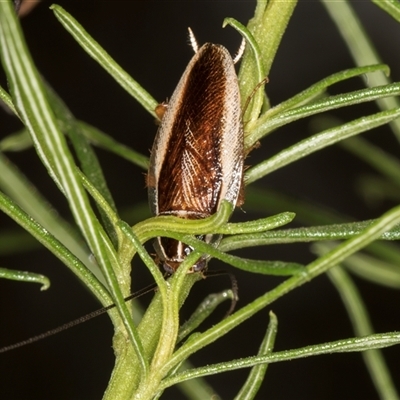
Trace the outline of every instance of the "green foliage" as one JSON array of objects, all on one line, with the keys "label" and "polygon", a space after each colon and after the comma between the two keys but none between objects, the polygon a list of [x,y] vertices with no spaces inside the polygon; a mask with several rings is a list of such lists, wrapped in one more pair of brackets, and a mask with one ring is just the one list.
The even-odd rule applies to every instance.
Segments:
[{"label": "green foliage", "polygon": [[[31,57],[10,0],[0,3],[0,55],[9,85],[9,92],[0,87],[0,97],[11,112],[20,119],[25,128],[0,141],[0,209],[62,261],[90,290],[104,306],[114,303],[117,309],[108,312],[116,331],[113,342],[116,362],[104,399],[158,398],[166,388],[194,378],[251,367],[251,373],[236,399],[255,399],[270,363],[329,353],[375,350],[365,358],[373,381],[382,398],[398,398],[379,348],[400,344],[399,333],[374,334],[362,300],[350,278],[338,264],[347,265],[359,275],[385,286],[399,287],[398,251],[377,240],[399,240],[400,207],[395,207],[372,221],[348,222],[296,202],[277,196],[277,215],[243,223],[228,223],[233,206],[225,201],[215,215],[203,220],[190,221],[172,217],[156,217],[142,221],[131,227],[121,219],[93,148],[97,146],[112,152],[144,169],[148,167],[148,158],[84,122],[76,119],[61,100],[43,81]],[[398,162],[354,136],[388,123],[396,130],[400,109],[397,100],[381,101],[400,95],[400,84],[386,81],[390,69],[376,58],[351,69],[335,73],[280,104],[271,108],[262,88],[254,89],[267,75],[297,2],[258,1],[254,17],[246,27],[229,17],[223,24],[232,26],[246,39],[247,47],[239,74],[243,104],[253,95],[245,113],[246,128],[245,147],[248,153],[265,137],[280,127],[300,119],[365,102],[379,101],[383,111],[327,127],[246,170],[244,179],[247,186],[270,173],[340,141],[350,151],[368,162],[398,186]],[[185,364],[190,356],[217,340],[279,298],[326,272],[341,294],[355,327],[357,337],[278,352],[273,351],[278,319],[273,314],[258,355],[193,369]],[[198,325],[209,316],[221,301],[235,297],[231,290],[207,298],[188,322],[180,324],[179,311],[200,275],[186,273],[203,253],[247,272],[288,277],[273,289],[244,306],[203,332],[196,332]],[[157,103],[145,89],[129,76],[71,15],[58,5],[50,7],[61,24],[87,53],[153,116]],[[69,205],[74,221],[71,225],[50,210],[45,198],[37,192],[30,192],[30,183],[4,156],[5,151],[19,151],[31,145]],[[308,265],[292,262],[253,260],[228,254],[231,249],[309,241],[320,242],[314,248],[320,256]],[[131,262],[136,253],[147,267],[158,287],[155,297],[139,324],[135,324],[124,299],[131,291]],[[166,280],[143,244],[158,236],[176,238],[195,248],[173,276]],[[336,83],[363,75],[379,74],[380,79],[372,87],[330,96],[327,90]],[[0,268],[0,278],[42,283],[42,290],[49,286],[48,279],[37,274]],[[278,229],[292,221],[296,215],[290,211],[295,202],[300,218],[316,226],[291,229]],[[198,240],[194,235],[216,233],[226,235],[217,248]],[[252,190],[249,201],[256,208],[267,192]],[[346,12],[338,2],[324,2],[332,14]],[[386,10],[398,19],[398,8],[388,0]],[[192,398],[207,386],[195,383],[192,390]],[[333,246],[321,246],[325,240],[343,240]],[[66,135],[75,151],[77,163],[67,143]],[[383,266],[378,270],[373,268],[374,262]],[[368,247],[369,254],[359,253]],[[289,211],[281,212],[286,204]]]}]

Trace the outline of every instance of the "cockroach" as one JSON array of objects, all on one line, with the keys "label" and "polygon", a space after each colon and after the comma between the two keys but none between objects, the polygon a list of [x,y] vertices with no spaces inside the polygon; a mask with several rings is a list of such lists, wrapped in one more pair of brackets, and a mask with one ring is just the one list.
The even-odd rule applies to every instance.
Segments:
[{"label": "cockroach", "polygon": [[[244,147],[243,128],[239,87],[233,59],[227,49],[221,45],[208,43],[199,48],[193,35],[189,29],[190,40],[195,53],[185,70],[165,110],[151,151],[150,164],[147,179],[149,203],[153,215],[170,215],[186,219],[203,219],[216,213],[224,199],[237,206],[242,186],[243,175]],[[176,270],[193,248],[177,240],[158,236],[153,245],[165,271],[171,274]],[[193,266],[190,272],[203,271],[207,264],[207,255],[203,255]],[[216,245],[220,239],[219,235],[205,234],[197,237],[205,242]]]}]

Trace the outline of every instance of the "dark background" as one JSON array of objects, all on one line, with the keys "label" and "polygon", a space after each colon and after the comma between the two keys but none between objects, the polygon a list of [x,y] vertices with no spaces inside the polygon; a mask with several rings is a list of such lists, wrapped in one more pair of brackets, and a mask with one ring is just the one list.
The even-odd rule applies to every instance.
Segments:
[{"label": "dark background", "polygon": [[[59,0],[59,4],[72,14],[118,63],[158,100],[162,101],[170,96],[192,53],[187,41],[187,27],[191,26],[200,44],[209,41],[223,44],[234,54],[241,40],[235,30],[221,28],[224,17],[233,17],[246,24],[255,6],[255,1],[118,1],[84,2]],[[60,25],[49,8],[50,2],[45,1],[21,21],[27,41],[37,67],[77,117],[98,127],[120,141],[148,155],[156,129],[153,119],[92,60]],[[107,317],[103,316],[56,336],[0,356],[0,399],[100,399],[114,364],[111,345],[112,327]],[[280,320],[275,350],[290,349],[355,336],[337,292],[326,277],[322,276],[288,295],[194,357],[192,362],[197,366],[256,354],[268,322],[268,311],[272,309]],[[97,308],[99,304],[59,261],[44,249],[2,257],[0,266],[42,273],[51,279],[51,289],[40,293],[37,285],[0,280],[0,347],[48,330]],[[330,74],[354,66],[349,53],[319,1],[301,1],[297,7],[271,70],[267,91],[273,105],[277,104]],[[373,171],[337,147],[331,147],[257,181],[257,187],[280,190],[296,198],[325,206],[358,220],[376,218],[395,204],[387,202],[368,207],[354,188],[357,177]],[[333,399],[378,398],[359,353],[315,357],[271,365],[257,399]],[[98,149],[98,155],[118,207],[123,210],[146,200],[143,171],[129,163]],[[399,26],[381,11],[366,0],[353,4],[385,63],[392,67],[392,80],[399,80]],[[377,332],[399,330],[398,293],[355,278],[370,311],[372,322]],[[66,204],[32,150],[9,155],[65,218],[70,218]],[[281,129],[262,142],[261,148],[253,152],[246,163],[254,164],[310,135],[309,121],[305,120]],[[246,253],[247,257],[288,260],[307,263],[314,259],[308,245],[270,246]],[[239,283],[240,307],[276,286],[281,279],[235,272]],[[208,379],[223,399],[232,399],[246,378],[246,370],[218,375]],[[208,293],[229,287],[228,277],[204,280],[196,285],[183,311],[183,318],[187,317],[199,301]],[[364,135],[394,154],[398,155],[398,144],[387,127],[383,127]],[[369,104],[338,111],[332,114],[346,121],[378,110]],[[393,347],[383,351],[399,390],[399,347]],[[1,138],[18,129],[18,121],[0,111]],[[145,267],[134,260],[134,291],[149,281]],[[266,199],[266,208],[261,215],[244,206],[245,214],[238,212],[237,218],[248,220],[270,214]],[[355,79],[334,89],[339,92],[363,87],[361,80]],[[15,224],[0,214],[0,229],[15,228]],[[184,398],[177,390],[169,390],[163,395],[167,400]],[[218,321],[226,311],[221,307],[214,320]],[[210,269],[220,268],[217,262],[211,261]],[[0,84],[5,85],[4,75]]]}]

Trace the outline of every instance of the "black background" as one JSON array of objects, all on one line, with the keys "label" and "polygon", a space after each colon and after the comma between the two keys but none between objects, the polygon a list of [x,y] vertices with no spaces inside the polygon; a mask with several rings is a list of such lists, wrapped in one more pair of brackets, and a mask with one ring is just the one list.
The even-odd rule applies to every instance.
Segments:
[{"label": "black background", "polygon": [[[59,4],[72,14],[118,63],[158,100],[162,101],[170,96],[193,52],[187,43],[187,27],[191,26],[200,44],[209,41],[223,44],[234,54],[242,39],[232,28],[221,29],[223,17],[233,17],[246,24],[256,6],[254,1],[61,1]],[[149,154],[156,128],[152,117],[145,111],[82,50],[58,22],[49,8],[50,2],[45,1],[21,22],[36,66],[77,117],[94,125],[144,154]],[[103,316],[59,335],[0,356],[0,399],[100,399],[114,364],[111,345],[112,327],[107,317]],[[271,308],[280,320],[275,350],[284,350],[353,336],[352,328],[336,291],[326,277],[322,276],[288,295],[193,357],[193,363],[198,366],[256,354],[268,322],[268,312]],[[59,261],[44,249],[1,257],[1,267],[37,272],[48,276],[53,284],[47,292],[40,292],[37,285],[0,280],[0,346],[13,343],[57,326],[97,308],[99,304]],[[317,1],[300,1],[272,67],[267,88],[272,104],[277,104],[328,75],[353,66],[350,55],[322,5]],[[373,171],[340,149],[333,146],[272,174],[257,183],[258,187],[273,188],[313,203],[319,203],[359,220],[377,217],[395,204],[387,202],[368,207],[354,188],[357,177]],[[316,357],[271,365],[257,399],[333,399],[378,398],[359,353]],[[353,4],[385,63],[392,67],[392,80],[399,80],[399,26],[382,11],[366,0]],[[146,200],[143,170],[99,149],[98,154],[118,208],[123,209]],[[398,331],[398,293],[355,278],[370,311],[372,322],[377,332]],[[66,203],[31,149],[9,156],[46,196],[63,216],[70,218]],[[306,120],[279,130],[265,140],[246,162],[252,165],[311,134]],[[239,307],[276,286],[280,279],[235,272],[239,282],[240,298]],[[306,245],[268,247],[245,253],[247,257],[289,260],[306,263],[315,259]],[[224,400],[233,398],[244,381],[247,370],[213,376],[209,381]],[[196,285],[183,311],[183,319],[206,294],[229,287],[228,277],[204,280]],[[398,144],[387,127],[383,127],[363,135],[394,154],[398,155]],[[336,111],[335,116],[348,120],[377,111],[373,104]],[[399,390],[399,347],[383,350]],[[19,128],[18,121],[0,111],[1,138]],[[150,280],[140,261],[134,260],[134,291]],[[332,92],[362,88],[360,79],[336,87]],[[242,221],[260,217],[244,206],[245,213],[236,213]],[[0,229],[7,229],[16,225],[0,214]],[[185,398],[174,389],[164,392],[165,399]],[[218,270],[218,263],[213,261],[209,268]],[[224,315],[222,307],[214,322]],[[262,216],[270,214],[267,207]]]}]

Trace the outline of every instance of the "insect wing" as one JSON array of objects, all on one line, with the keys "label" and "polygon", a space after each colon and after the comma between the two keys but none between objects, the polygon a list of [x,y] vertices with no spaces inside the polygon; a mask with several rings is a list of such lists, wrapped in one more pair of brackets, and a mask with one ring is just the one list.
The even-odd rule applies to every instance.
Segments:
[{"label": "insect wing", "polygon": [[158,132],[152,149],[148,181],[150,206],[154,215],[171,214],[191,219],[203,218],[215,213],[220,203],[224,199],[236,204],[242,180],[243,160],[243,131],[241,118],[240,97],[236,73],[232,59],[229,53],[223,46],[206,43],[194,56],[185,71],[171,99]]}]

